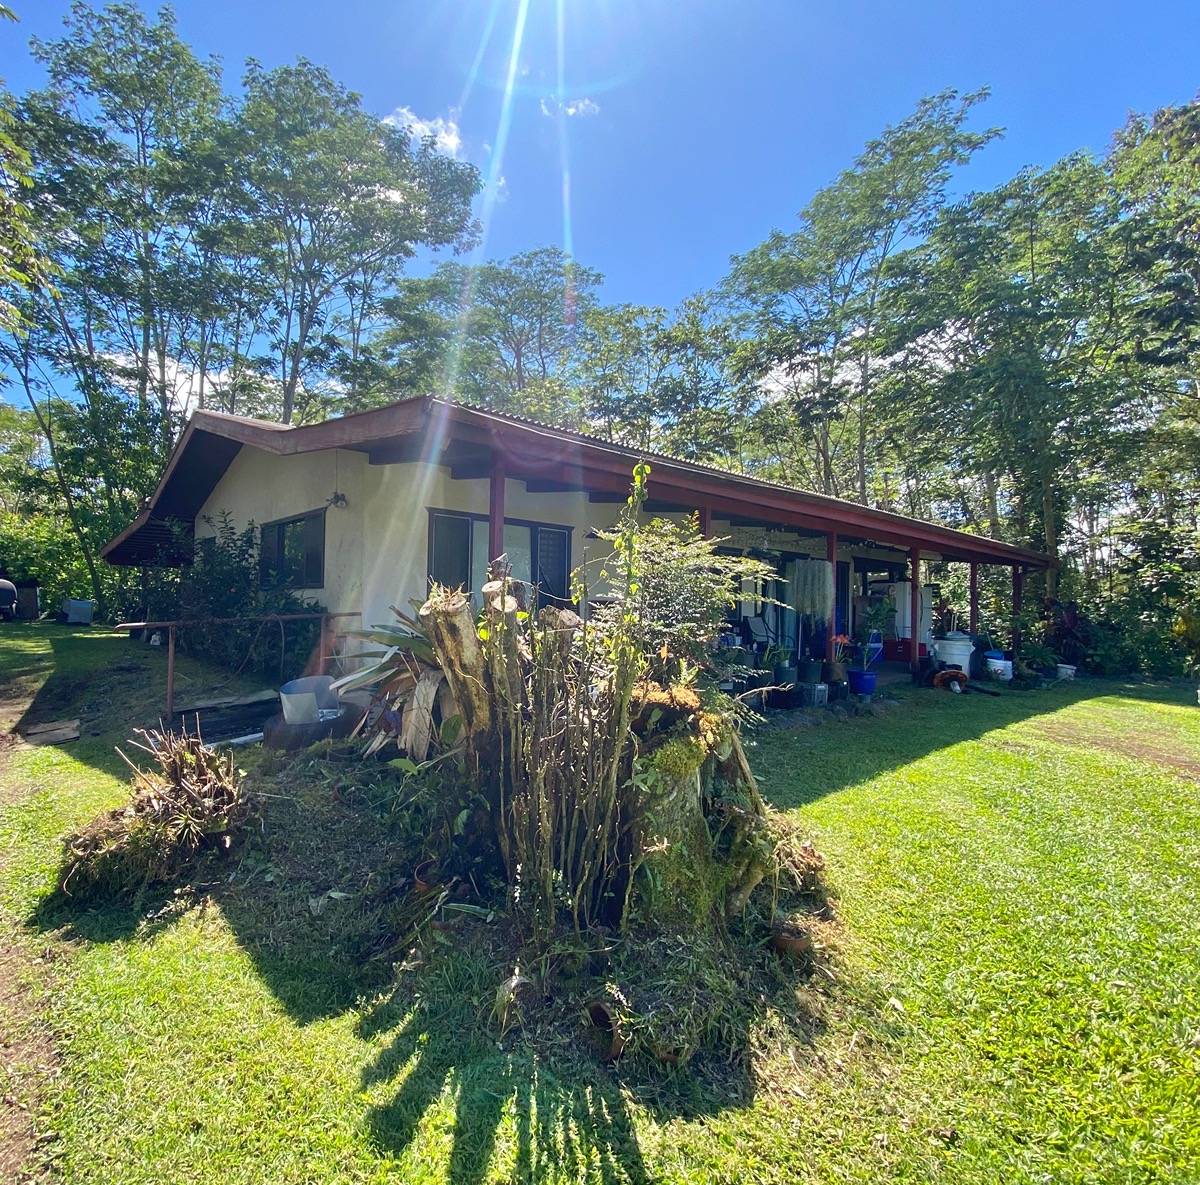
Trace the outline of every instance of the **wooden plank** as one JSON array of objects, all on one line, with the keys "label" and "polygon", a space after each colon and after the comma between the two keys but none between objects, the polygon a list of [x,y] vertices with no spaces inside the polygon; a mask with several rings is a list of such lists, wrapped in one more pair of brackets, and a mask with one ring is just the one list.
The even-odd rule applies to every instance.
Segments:
[{"label": "wooden plank", "polygon": [[277,699],[279,693],[274,689],[268,688],[245,695],[229,695],[212,698],[187,704],[176,709],[176,714],[183,715],[199,711],[246,706]]},{"label": "wooden plank", "polygon": [[66,719],[29,725],[19,731],[27,737],[41,733],[72,728],[78,730],[80,725],[80,719]]},{"label": "wooden plank", "polygon": [[52,724],[37,726],[36,730],[31,730],[23,734],[23,739],[30,745],[40,746],[61,744],[79,739],[80,735],[79,720],[58,721]]}]

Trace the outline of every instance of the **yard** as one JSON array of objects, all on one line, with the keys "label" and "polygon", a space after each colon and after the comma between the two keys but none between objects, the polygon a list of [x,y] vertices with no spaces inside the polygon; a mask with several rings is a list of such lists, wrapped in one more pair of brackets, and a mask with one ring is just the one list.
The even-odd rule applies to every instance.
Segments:
[{"label": "yard", "polygon": [[[512,968],[489,965],[485,947],[450,943],[393,974],[371,951],[370,885],[387,873],[387,843],[307,761],[276,779],[270,826],[292,837],[287,860],[242,860],[227,877],[137,910],[48,911],[63,833],[122,799],[126,777],[112,746],[125,738],[128,719],[153,716],[165,656],[100,631],[6,625],[0,632],[0,718],[82,716],[83,739],[56,749],[6,745],[0,755],[0,993],[4,1030],[0,1178],[43,1166],[69,1183],[557,1181],[1200,1182],[1200,712],[1189,689],[1087,681],[996,698],[910,691],[891,714],[763,735],[752,755],[770,799],[802,820],[827,858],[842,934],[815,1041],[726,1095],[684,1082],[636,1083],[583,1058],[570,1073],[497,1036],[488,1016],[496,985]],[[181,696],[222,678],[184,660]]]}]

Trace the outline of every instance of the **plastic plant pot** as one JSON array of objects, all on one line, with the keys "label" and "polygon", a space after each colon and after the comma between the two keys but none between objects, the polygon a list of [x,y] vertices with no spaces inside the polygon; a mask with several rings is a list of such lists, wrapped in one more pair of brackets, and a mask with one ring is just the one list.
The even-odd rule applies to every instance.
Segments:
[{"label": "plastic plant pot", "polygon": [[851,691],[857,695],[870,695],[874,693],[876,686],[877,676],[876,672],[852,669],[848,673],[848,680]]}]

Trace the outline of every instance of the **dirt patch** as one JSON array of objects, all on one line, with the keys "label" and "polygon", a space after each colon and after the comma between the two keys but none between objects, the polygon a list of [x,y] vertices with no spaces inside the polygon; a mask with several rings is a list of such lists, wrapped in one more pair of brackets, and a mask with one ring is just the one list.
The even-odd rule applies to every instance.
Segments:
[{"label": "dirt patch", "polygon": [[1057,742],[1077,748],[1098,749],[1168,768],[1200,783],[1200,758],[1172,749],[1173,739],[1167,736],[1145,733],[1138,735],[1113,731],[1099,731],[1077,728],[1065,722],[1044,722],[1034,726],[1041,735]]},{"label": "dirt patch", "polygon": [[37,1119],[39,1104],[47,1082],[58,1070],[58,1056],[50,1033],[37,1019],[35,1006],[23,981],[31,960],[25,951],[3,943],[0,947],[0,1119],[0,1181],[17,1183],[49,1180],[49,1170],[44,1154],[48,1141],[38,1130]]},{"label": "dirt patch", "polygon": [[[36,1003],[27,984],[35,961],[29,952],[9,940],[8,919],[0,914],[0,1182],[27,1183],[51,1180],[46,1154],[48,1139],[38,1129],[37,1118],[47,1082],[58,1072],[58,1057],[52,1036],[37,1015]],[[11,751],[21,740],[11,729],[33,696],[37,685],[26,686],[23,700],[12,694],[10,687],[0,720],[0,805],[15,802],[26,792],[26,787],[14,785],[7,772]],[[53,956],[49,947],[41,957],[47,961]]]}]

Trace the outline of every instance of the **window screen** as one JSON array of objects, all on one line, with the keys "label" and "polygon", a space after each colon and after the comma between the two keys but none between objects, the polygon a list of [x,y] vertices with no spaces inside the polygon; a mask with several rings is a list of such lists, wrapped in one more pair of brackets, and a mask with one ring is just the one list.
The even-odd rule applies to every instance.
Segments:
[{"label": "window screen", "polygon": [[471,546],[472,520],[464,515],[440,514],[431,514],[430,527],[429,577],[431,581],[452,588],[463,588],[470,591],[472,550]]},{"label": "window screen", "polygon": [[540,527],[536,529],[537,565],[535,576],[539,589],[539,602],[567,602],[569,595],[569,533],[563,529]]}]

